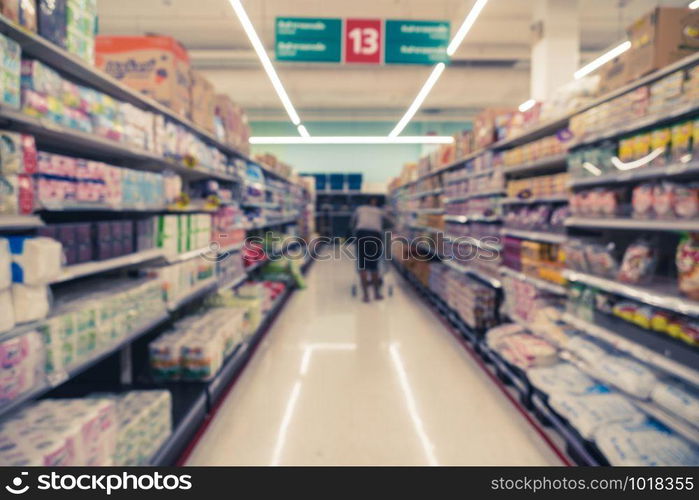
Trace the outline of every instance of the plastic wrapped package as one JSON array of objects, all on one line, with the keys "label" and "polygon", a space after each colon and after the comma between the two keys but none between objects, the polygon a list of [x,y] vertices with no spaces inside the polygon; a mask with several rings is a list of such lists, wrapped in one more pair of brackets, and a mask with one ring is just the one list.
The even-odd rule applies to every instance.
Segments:
[{"label": "plastic wrapped package", "polygon": [[595,431],[600,428],[605,427],[614,422],[642,422],[646,416],[641,412],[625,397],[616,393],[607,393],[580,395],[552,394],[549,400],[549,404],[557,413],[567,419],[574,428],[587,440],[592,440]]},{"label": "plastic wrapped package", "polygon": [[11,289],[12,291],[12,300],[14,308],[15,322],[18,324],[36,321],[46,318],[50,310],[51,298],[49,289],[46,285],[32,286],[20,284],[14,284]]},{"label": "plastic wrapped package", "polygon": [[598,378],[617,387],[627,393],[642,399],[648,399],[654,387],[658,381],[654,373],[644,365],[625,357],[615,356],[609,355],[597,360],[594,365],[594,369]]},{"label": "plastic wrapped package", "polygon": [[644,284],[652,281],[657,263],[656,249],[656,245],[645,239],[639,239],[628,247],[624,255],[619,271],[618,278],[620,282],[635,284]]},{"label": "plastic wrapped package", "polygon": [[679,289],[685,295],[695,300],[699,300],[699,234],[691,233],[684,236],[678,246],[676,254],[676,262],[678,273]]},{"label": "plastic wrapped package", "polygon": [[579,336],[572,339],[568,344],[567,349],[587,363],[593,366],[600,360],[607,356],[610,352],[600,344],[582,336]]},{"label": "plastic wrapped package", "polygon": [[555,364],[558,360],[557,351],[554,347],[542,339],[526,333],[521,333],[510,335],[503,338],[489,346],[509,363],[525,370],[537,366],[547,366]]},{"label": "plastic wrapped package", "polygon": [[13,282],[28,285],[40,285],[50,283],[61,274],[63,258],[63,252],[61,244],[53,239],[41,237],[32,237],[14,236],[7,239],[12,257],[12,272]]},{"label": "plastic wrapped package", "polygon": [[44,375],[45,355],[44,347],[39,334],[34,331],[0,341],[0,406],[12,401],[22,394],[38,386],[43,380]]},{"label": "plastic wrapped package", "polygon": [[134,466],[147,465],[153,455],[172,432],[172,398],[169,391],[133,391],[116,397],[117,411],[119,421],[114,462],[115,466]]},{"label": "plastic wrapped package", "polygon": [[699,466],[699,449],[682,438],[658,423],[651,420],[643,420],[614,424],[601,427],[595,432],[594,439],[597,446],[612,466]]},{"label": "plastic wrapped package", "polygon": [[558,393],[583,395],[590,392],[597,386],[596,382],[572,364],[568,363],[559,363],[546,367],[535,367],[527,370],[527,377],[532,385],[540,391],[546,394],[554,394]]},{"label": "plastic wrapped package", "polygon": [[693,424],[699,423],[699,391],[681,382],[660,382],[654,386],[650,396],[652,401],[669,412]]}]

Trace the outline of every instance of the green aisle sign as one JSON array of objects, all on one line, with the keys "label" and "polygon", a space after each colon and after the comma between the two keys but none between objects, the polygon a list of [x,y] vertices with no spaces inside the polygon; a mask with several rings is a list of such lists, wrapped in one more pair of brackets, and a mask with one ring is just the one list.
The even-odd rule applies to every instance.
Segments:
[{"label": "green aisle sign", "polygon": [[434,64],[440,62],[449,62],[446,50],[450,40],[450,23],[435,21],[408,21],[386,20],[385,64]]},{"label": "green aisle sign", "polygon": [[312,18],[293,18],[281,17],[276,19],[275,30],[275,47],[276,59],[280,61],[309,62],[323,62],[340,63],[342,59],[342,19]]}]

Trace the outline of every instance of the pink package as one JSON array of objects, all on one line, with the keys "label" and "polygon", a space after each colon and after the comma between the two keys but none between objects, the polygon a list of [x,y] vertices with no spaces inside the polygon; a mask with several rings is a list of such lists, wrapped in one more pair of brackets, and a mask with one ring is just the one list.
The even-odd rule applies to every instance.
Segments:
[{"label": "pink package", "polygon": [[23,172],[26,174],[33,174],[37,172],[37,151],[34,137],[26,134],[22,134],[21,141],[23,160]]}]

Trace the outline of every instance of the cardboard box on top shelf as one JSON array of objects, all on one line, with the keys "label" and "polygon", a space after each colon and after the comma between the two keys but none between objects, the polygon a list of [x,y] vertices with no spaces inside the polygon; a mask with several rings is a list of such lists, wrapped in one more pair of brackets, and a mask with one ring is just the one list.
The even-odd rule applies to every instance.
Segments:
[{"label": "cardboard box on top shelf", "polygon": [[212,83],[200,73],[196,71],[191,71],[190,78],[191,82],[190,93],[190,107],[189,118],[195,123],[211,133],[215,133],[215,126],[214,122],[215,114],[215,89]]},{"label": "cardboard box on top shelf", "polygon": [[184,117],[188,116],[190,109],[190,70],[189,57],[185,48],[173,38],[166,36],[98,36],[96,40],[96,65],[118,80],[131,87],[149,96]]},{"label": "cardboard box on top shelf", "polygon": [[632,46],[629,52],[630,78],[635,79],[675,62],[699,50],[699,11],[686,8],[657,7],[643,16],[631,25],[627,30]]},{"label": "cardboard box on top shelf", "polygon": [[633,78],[633,73],[630,60],[630,52],[625,52],[603,66],[600,71],[600,79],[598,89],[599,96],[606,94],[615,90],[630,82]]}]

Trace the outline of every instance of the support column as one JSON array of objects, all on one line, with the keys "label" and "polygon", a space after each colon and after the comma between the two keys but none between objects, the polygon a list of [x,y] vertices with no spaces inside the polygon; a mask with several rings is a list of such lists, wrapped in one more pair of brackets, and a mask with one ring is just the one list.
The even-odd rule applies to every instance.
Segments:
[{"label": "support column", "polygon": [[531,69],[531,97],[539,101],[547,99],[556,88],[573,80],[573,74],[579,68],[580,60],[580,29],[578,0],[535,0],[533,12],[534,41],[532,46]]}]

